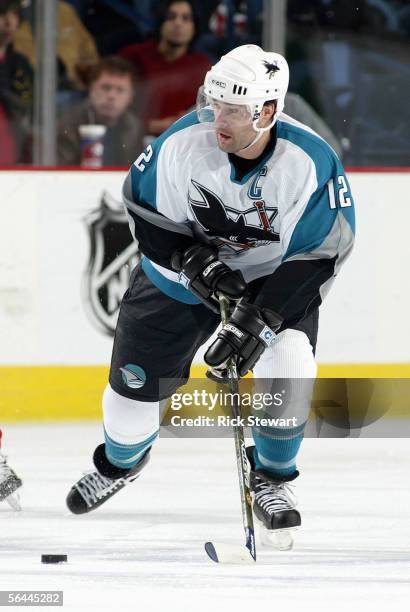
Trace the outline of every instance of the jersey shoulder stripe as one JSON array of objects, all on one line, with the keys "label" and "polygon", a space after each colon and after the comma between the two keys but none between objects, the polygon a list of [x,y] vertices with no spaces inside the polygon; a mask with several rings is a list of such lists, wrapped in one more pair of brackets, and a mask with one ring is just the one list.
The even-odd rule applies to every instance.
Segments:
[{"label": "jersey shoulder stripe", "polygon": [[285,120],[278,120],[277,125],[277,137],[290,142],[301,149],[312,161],[315,167],[318,187],[322,186],[327,183],[330,178],[336,175],[338,166],[343,171],[340,161],[332,148],[321,137],[311,130],[302,128],[299,122],[292,123]]},{"label": "jersey shoulder stripe", "polygon": [[156,202],[157,182],[157,169],[158,157],[162,147],[167,140],[175,134],[183,130],[199,123],[195,110],[178,120],[162,134],[150,145],[148,145],[143,153],[134,163],[131,168],[131,177],[132,195],[135,202],[144,202],[148,204],[153,208],[157,208]]},{"label": "jersey shoulder stripe", "polygon": [[[346,235],[345,239],[350,242],[353,238],[355,226],[354,217],[354,205],[349,185],[342,164],[333,149],[319,135],[290,118],[287,120],[278,122],[278,138],[286,140],[298,147],[311,159],[315,169],[317,185],[315,190],[311,195],[306,205],[302,215],[295,227],[290,241],[283,257],[283,262],[299,254],[308,253],[312,254],[326,242],[330,256],[338,255],[339,245],[343,242],[340,232]],[[339,191],[343,185],[344,196],[343,207],[335,204],[339,199]],[[344,217],[348,224],[337,223],[340,215]]]}]

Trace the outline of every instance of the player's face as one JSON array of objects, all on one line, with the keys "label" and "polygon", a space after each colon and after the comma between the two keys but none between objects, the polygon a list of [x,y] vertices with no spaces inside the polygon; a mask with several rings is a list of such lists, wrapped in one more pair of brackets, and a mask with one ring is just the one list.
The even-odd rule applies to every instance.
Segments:
[{"label": "player's face", "polygon": [[164,22],[161,28],[161,39],[162,39],[172,46],[182,46],[189,45],[194,36],[195,30],[192,9],[189,3],[183,1],[179,2],[178,1],[170,5]]},{"label": "player's face", "polygon": [[252,118],[248,107],[244,105],[239,105],[223,103],[218,101],[211,101],[211,106],[214,114],[215,128],[219,148],[226,153],[234,153],[248,146],[250,142],[254,139],[256,133],[252,124]]},{"label": "player's face", "polygon": [[108,121],[115,121],[124,113],[130,104],[133,96],[133,88],[131,80],[128,75],[104,73],[91,85],[89,96],[91,103],[98,116]]}]

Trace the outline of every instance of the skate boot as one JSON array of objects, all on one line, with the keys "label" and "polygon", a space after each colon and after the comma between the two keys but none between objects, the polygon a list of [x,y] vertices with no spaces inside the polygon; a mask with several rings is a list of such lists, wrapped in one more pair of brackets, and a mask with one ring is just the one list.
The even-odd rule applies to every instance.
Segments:
[{"label": "skate boot", "polygon": [[75,514],[83,514],[91,511],[100,506],[129,483],[134,481],[140,474],[142,470],[149,461],[150,448],[148,448],[139,463],[131,469],[125,469],[117,467],[111,464],[106,457],[105,452],[105,444],[101,444],[96,449],[94,453],[93,460],[96,470],[87,472],[71,489],[67,497],[66,502],[70,511]]},{"label": "skate boot", "polygon": [[4,500],[14,509],[12,510],[20,511],[21,509],[19,495],[17,491],[22,485],[22,481],[10,467],[7,463],[7,457],[0,452],[0,502]]},{"label": "skate boot", "polygon": [[301,515],[295,508],[297,504],[296,498],[288,483],[293,480],[299,475],[297,471],[289,477],[276,477],[263,470],[255,470],[253,455],[254,446],[247,448],[247,456],[251,467],[250,476],[250,484],[253,495],[253,511],[260,524],[260,539],[262,545],[272,547],[278,550],[290,550],[293,546],[293,540],[292,531],[301,525]]}]

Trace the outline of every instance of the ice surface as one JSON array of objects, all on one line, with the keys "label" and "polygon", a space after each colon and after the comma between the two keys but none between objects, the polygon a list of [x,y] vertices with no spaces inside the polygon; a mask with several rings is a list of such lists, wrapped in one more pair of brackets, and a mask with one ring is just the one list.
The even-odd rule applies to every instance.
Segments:
[{"label": "ice surface", "polygon": [[[73,516],[66,511],[64,501],[69,488],[90,464],[91,452],[101,440],[101,426],[96,423],[77,424],[13,425],[5,426],[5,448],[12,466],[24,481],[21,497],[23,508],[22,513],[13,513],[5,502],[0,504],[0,590],[64,590],[64,610],[194,611],[239,610],[286,612],[309,610],[383,610],[387,612],[406,609],[410,595],[410,496],[408,475],[410,471],[410,441],[405,439],[306,439],[302,447],[299,463],[302,474],[295,484],[304,526],[296,533],[294,550],[287,552],[268,551],[259,548],[257,564],[249,566],[220,566],[209,560],[202,547],[207,540],[219,540],[231,543],[243,541],[233,440],[159,439],[151,463],[140,479],[93,513],[85,516]],[[41,553],[68,553],[68,564],[53,566],[40,564]]]}]

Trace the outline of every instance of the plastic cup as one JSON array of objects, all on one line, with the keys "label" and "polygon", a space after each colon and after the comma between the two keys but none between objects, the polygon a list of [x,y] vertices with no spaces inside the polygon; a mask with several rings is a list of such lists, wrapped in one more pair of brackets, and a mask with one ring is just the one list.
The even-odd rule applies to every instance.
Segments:
[{"label": "plastic cup", "polygon": [[101,168],[103,164],[104,142],[104,138],[106,131],[106,126],[97,124],[92,124],[90,125],[81,125],[78,127],[81,140],[81,166],[89,168]]}]

